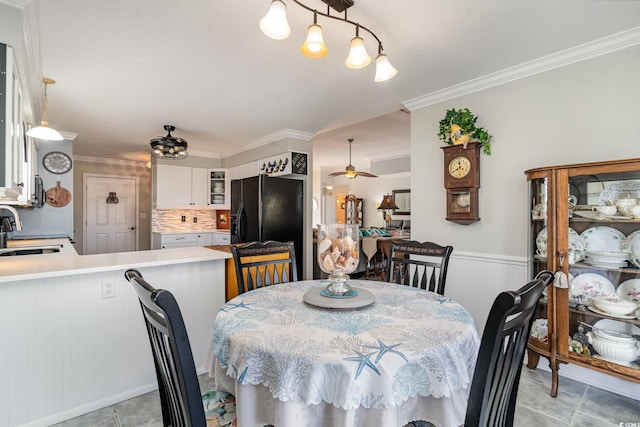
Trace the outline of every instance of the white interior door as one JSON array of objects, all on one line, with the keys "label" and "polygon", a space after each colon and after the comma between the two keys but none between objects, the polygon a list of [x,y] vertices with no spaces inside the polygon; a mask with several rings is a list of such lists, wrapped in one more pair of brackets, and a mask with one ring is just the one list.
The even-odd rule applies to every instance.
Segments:
[{"label": "white interior door", "polygon": [[[137,217],[137,182],[135,178],[93,175],[86,175],[85,180],[85,209],[84,254],[92,254],[135,251],[138,233],[136,221]],[[110,193],[114,193],[118,203],[106,203]]]}]

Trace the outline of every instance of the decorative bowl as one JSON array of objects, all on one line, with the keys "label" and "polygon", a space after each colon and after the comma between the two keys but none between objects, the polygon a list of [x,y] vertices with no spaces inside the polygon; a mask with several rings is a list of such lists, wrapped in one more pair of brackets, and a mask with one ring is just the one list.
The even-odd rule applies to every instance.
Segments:
[{"label": "decorative bowl", "polygon": [[597,296],[592,298],[592,303],[600,310],[613,315],[629,315],[638,309],[638,304],[631,301],[622,299],[615,295],[608,296]]},{"label": "decorative bowl", "polygon": [[609,331],[594,329],[593,332],[587,332],[588,341],[593,347],[602,359],[615,363],[630,366],[640,355],[640,344],[631,336],[613,331]]}]

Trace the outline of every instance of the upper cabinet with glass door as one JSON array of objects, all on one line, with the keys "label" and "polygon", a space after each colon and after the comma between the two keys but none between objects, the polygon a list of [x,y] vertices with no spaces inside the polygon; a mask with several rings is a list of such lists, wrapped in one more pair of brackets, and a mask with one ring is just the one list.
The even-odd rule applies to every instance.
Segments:
[{"label": "upper cabinet with glass door", "polygon": [[[564,272],[568,279],[566,288],[559,288],[557,282],[545,303],[554,307],[555,316],[548,329],[549,346],[541,350],[534,335],[529,342],[529,364],[532,368],[540,355],[550,358],[552,373],[552,395],[556,395],[558,384],[558,368],[560,363],[570,363],[631,381],[640,383],[640,353],[634,336],[640,335],[640,228],[640,159],[570,165],[538,169],[526,172],[532,188],[531,208],[532,228],[530,247],[532,252],[532,275],[542,268]],[[535,324],[531,335],[536,333]],[[545,181],[549,184],[540,186]]]},{"label": "upper cabinet with glass door", "polygon": [[209,204],[216,209],[230,209],[230,188],[229,171],[225,169],[211,169],[209,172],[209,179],[210,183],[209,190]]}]

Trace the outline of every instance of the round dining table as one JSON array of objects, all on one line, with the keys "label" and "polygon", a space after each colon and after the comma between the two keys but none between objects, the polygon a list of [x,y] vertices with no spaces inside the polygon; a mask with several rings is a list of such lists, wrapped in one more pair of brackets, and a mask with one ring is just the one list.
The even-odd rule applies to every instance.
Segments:
[{"label": "round dining table", "polygon": [[235,394],[238,425],[250,427],[273,425],[279,427],[336,427],[405,426],[409,421],[424,420],[441,427],[463,425],[468,395],[480,341],[472,317],[467,310],[450,298],[420,289],[384,282],[350,280],[351,286],[360,293],[355,299],[323,297],[319,292],[327,285],[327,281],[309,280],[265,287],[242,294],[227,302],[218,312],[213,326],[208,361],[209,374],[214,380],[215,388]]}]

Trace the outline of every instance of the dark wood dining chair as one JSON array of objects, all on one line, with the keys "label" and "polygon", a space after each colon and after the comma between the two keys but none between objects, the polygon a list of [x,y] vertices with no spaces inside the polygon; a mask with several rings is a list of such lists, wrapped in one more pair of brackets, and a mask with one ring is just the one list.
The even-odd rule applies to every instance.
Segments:
[{"label": "dark wood dining chair", "polygon": [[386,269],[387,275],[387,281],[424,289],[444,295],[449,259],[453,250],[453,246],[442,246],[432,242],[404,241],[394,241],[391,247],[391,251]]},{"label": "dark wood dining chair", "polygon": [[266,286],[289,282],[298,281],[294,242],[287,242],[267,241],[263,242],[255,242],[240,246],[231,246],[238,287],[238,295],[251,290]]},{"label": "dark wood dining chair", "polygon": [[156,289],[146,282],[138,270],[130,269],[125,272],[125,277],[132,285],[138,296],[151,346],[159,389],[164,426],[205,427],[229,427],[235,422],[235,397],[225,392],[214,390],[201,394],[189,340],[179,306],[171,292],[161,289]]},{"label": "dark wood dining chair", "polygon": [[[534,279],[516,291],[506,291],[499,294],[494,301],[489,313],[482,337],[470,390],[465,418],[464,427],[513,427],[518,388],[526,346],[534,318],[536,307],[544,289],[554,281],[554,274],[548,271],[542,271]],[[435,427],[431,423],[423,421],[413,421],[403,427]]]},{"label": "dark wood dining chair", "polygon": [[548,271],[543,271],[537,275],[535,279],[516,291],[508,291],[500,293],[495,300],[490,310],[483,334],[470,390],[464,427],[512,427],[513,423],[519,382],[523,363],[524,355],[532,324],[536,307],[544,289],[554,281],[554,274]]}]

